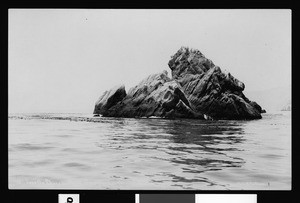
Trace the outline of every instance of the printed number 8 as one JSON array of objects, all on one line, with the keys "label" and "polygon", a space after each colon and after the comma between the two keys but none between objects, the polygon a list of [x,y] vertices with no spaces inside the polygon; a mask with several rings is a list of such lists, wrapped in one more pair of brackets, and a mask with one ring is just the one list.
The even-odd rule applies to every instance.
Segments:
[{"label": "printed number 8", "polygon": [[72,203],[73,202],[73,198],[72,197],[68,197],[67,199],[67,203]]}]

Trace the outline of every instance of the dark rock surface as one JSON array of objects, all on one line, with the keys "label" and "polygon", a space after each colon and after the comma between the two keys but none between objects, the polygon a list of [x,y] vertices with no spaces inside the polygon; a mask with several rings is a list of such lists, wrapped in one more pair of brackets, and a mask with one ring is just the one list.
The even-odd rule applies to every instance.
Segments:
[{"label": "dark rock surface", "polygon": [[195,50],[182,47],[171,58],[168,64],[172,72],[172,78],[168,78],[166,70],[162,73],[150,75],[126,93],[124,85],[105,92],[97,101],[95,107],[94,114],[100,114],[111,117],[148,117],[155,116],[159,117],[176,118],[218,119],[256,119],[261,118],[262,108],[255,102],[248,99],[243,93],[245,86],[242,82],[235,78],[229,73],[222,72],[219,66],[214,65],[212,61],[206,58],[199,50]]},{"label": "dark rock surface", "polygon": [[107,111],[113,106],[120,101],[126,96],[125,86],[123,85],[121,86],[117,86],[112,89],[108,91],[105,91],[101,97],[97,100],[96,105],[94,110],[94,114],[103,114]]},{"label": "dark rock surface", "polygon": [[119,100],[116,104],[108,109],[103,109],[104,104],[100,102],[102,106],[97,103],[95,109],[94,113],[99,113],[104,116],[125,117],[148,117],[153,116],[174,118],[172,117],[193,118],[203,118],[203,115],[195,113],[194,111],[190,109],[190,105],[187,99],[182,91],[180,86],[175,80],[171,80],[167,75],[167,72],[162,72],[164,73],[154,74],[149,76],[134,87],[129,90],[127,95],[123,100]]}]

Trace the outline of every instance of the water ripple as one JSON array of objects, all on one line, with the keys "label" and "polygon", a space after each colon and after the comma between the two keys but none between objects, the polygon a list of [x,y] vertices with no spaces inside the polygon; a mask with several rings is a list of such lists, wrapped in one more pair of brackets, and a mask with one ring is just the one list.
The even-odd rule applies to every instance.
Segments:
[{"label": "water ripple", "polygon": [[17,150],[27,150],[31,151],[34,150],[32,151],[39,150],[47,150],[55,148],[56,147],[48,146],[47,146],[35,144],[23,143],[25,144],[20,144],[12,145],[12,149],[13,148]]},{"label": "water ripple", "polygon": [[218,189],[222,190],[235,189],[289,189],[291,185],[291,123],[290,114],[281,113],[276,115],[265,114],[261,120],[249,121],[207,121],[188,119],[177,119],[173,120],[163,119],[103,118],[72,114],[66,115],[47,114],[21,115],[9,117],[9,179],[10,188],[40,188],[54,187],[88,189],[176,189],[187,190]]}]

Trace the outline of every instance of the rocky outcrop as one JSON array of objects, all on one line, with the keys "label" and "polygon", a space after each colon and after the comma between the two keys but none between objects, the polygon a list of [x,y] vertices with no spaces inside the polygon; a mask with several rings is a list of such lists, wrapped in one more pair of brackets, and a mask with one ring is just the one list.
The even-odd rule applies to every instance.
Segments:
[{"label": "rocky outcrop", "polygon": [[291,111],[292,109],[291,104],[291,100],[290,100],[283,106],[285,107],[282,107],[281,111]]},{"label": "rocky outcrop", "polygon": [[123,117],[148,117],[152,116],[172,118],[176,117],[187,118],[203,118],[203,115],[195,112],[190,108],[190,104],[182,91],[180,86],[175,80],[171,80],[167,75],[166,70],[165,72],[151,75],[143,80],[137,85],[129,90],[127,95],[121,100],[113,106],[108,109],[103,109],[103,107],[96,103],[96,105],[94,113],[98,113],[104,116]]},{"label": "rocky outcrop", "polygon": [[105,114],[105,112],[115,105],[124,98],[126,97],[126,95],[125,86],[123,85],[119,86],[117,86],[112,89],[109,91],[105,91],[102,96],[100,96],[96,103],[94,111],[94,114]]},{"label": "rocky outcrop", "polygon": [[246,86],[242,82],[232,76],[230,73],[222,72],[218,66],[214,65],[212,61],[208,59],[199,51],[182,47],[172,58],[168,64],[172,71],[173,78],[177,80],[182,87],[184,92],[191,104],[193,109],[197,112],[201,112],[215,119],[250,119],[261,118],[261,108],[258,104],[247,99],[242,92]]},{"label": "rocky outcrop", "polygon": [[124,117],[147,117],[154,116],[172,118],[223,119],[254,119],[261,118],[262,109],[257,103],[248,99],[243,93],[245,86],[242,82],[235,78],[229,73],[224,72],[210,60],[205,57],[199,50],[195,50],[182,47],[171,58],[168,64],[172,72],[172,78],[168,77],[166,72],[151,75],[143,80],[136,86],[130,89],[126,95],[124,86],[118,87],[104,93],[99,99],[96,104],[94,114],[102,114],[103,116]]}]

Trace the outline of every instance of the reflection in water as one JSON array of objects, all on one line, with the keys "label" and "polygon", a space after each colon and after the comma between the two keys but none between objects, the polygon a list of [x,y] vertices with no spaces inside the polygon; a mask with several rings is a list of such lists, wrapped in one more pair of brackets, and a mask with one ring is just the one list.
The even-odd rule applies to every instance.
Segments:
[{"label": "reflection in water", "polygon": [[170,177],[172,182],[187,182],[185,183],[200,182],[206,183],[209,185],[216,185],[216,183],[212,182],[206,178],[200,176],[189,178],[184,177],[185,173],[194,174],[200,174],[209,171],[215,171],[230,167],[240,167],[246,162],[239,155],[239,151],[244,150],[239,148],[237,144],[244,142],[243,131],[243,123],[223,121],[208,121],[190,120],[186,119],[182,120],[148,119],[125,119],[119,120],[111,125],[111,130],[115,132],[109,135],[109,141],[106,146],[100,144],[97,146],[118,150],[147,150],[159,152],[159,156],[149,156],[154,153],[149,152],[150,155],[143,158],[152,159],[158,162],[164,162],[168,165],[180,166],[182,176],[173,174],[172,171],[151,175],[149,177],[160,177],[159,180],[152,180],[152,182],[168,182],[171,180],[162,177]]},{"label": "reflection in water", "polygon": [[187,119],[170,120],[166,119],[100,118],[86,117],[82,115],[45,115],[24,116],[20,115],[9,117],[9,179],[10,188],[33,188],[116,189],[176,190],[181,189],[192,190],[209,189],[273,189],[288,188],[290,184],[290,121],[288,116],[266,114],[264,119],[252,121],[211,121]]}]

